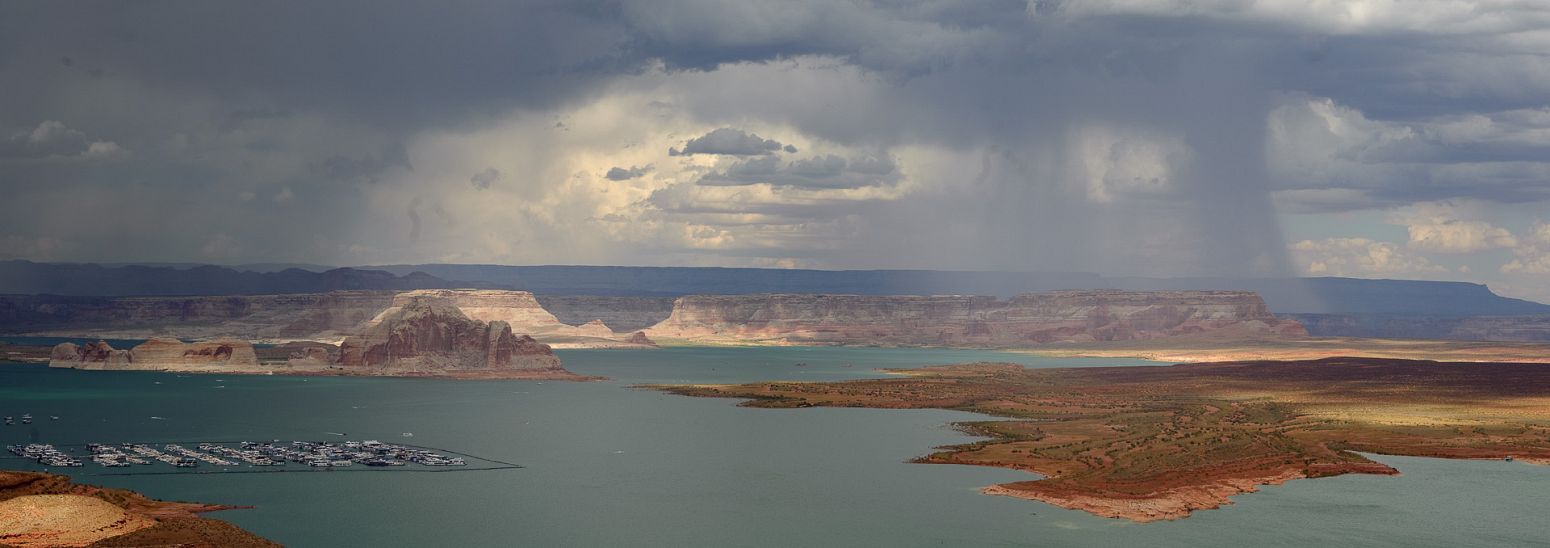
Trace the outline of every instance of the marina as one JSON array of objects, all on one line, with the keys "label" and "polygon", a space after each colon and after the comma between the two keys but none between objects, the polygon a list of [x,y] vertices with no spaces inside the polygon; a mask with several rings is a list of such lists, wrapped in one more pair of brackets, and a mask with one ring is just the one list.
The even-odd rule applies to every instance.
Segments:
[{"label": "marina", "polygon": [[253,469],[276,471],[293,464],[293,469],[335,469],[358,465],[371,468],[424,469],[442,469],[468,466],[471,459],[490,463],[496,466],[478,466],[474,469],[510,468],[516,466],[509,463],[489,461],[438,449],[385,443],[375,440],[333,442],[272,440],[267,442],[123,443],[118,444],[90,443],[76,446],[35,443],[7,445],[7,451],[19,458],[28,459],[46,467],[83,467],[86,459],[106,470],[161,464],[180,469],[202,468],[206,472],[258,471]]}]

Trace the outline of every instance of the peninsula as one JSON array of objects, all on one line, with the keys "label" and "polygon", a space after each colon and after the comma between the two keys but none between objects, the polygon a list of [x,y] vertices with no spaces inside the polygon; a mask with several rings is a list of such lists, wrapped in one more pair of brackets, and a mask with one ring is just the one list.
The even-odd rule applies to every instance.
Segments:
[{"label": "peninsula", "polygon": [[1028,369],[1016,364],[980,363],[888,371],[904,377],[825,383],[772,382],[731,385],[677,385],[652,387],[688,396],[745,398],[744,407],[807,407],[936,408],[976,412],[1013,419],[960,424],[962,429],[991,439],[941,448],[915,462],[995,466],[1037,473],[1045,478],[985,487],[984,493],[1031,499],[1099,515],[1142,522],[1183,518],[1193,511],[1230,504],[1229,496],[1254,491],[1260,485],[1350,473],[1397,474],[1396,470],[1360,455],[1366,453],[1452,458],[1507,459],[1550,465],[1550,369],[1539,363],[1460,363],[1364,358],[1329,358],[1304,361],[1199,363],[1164,366]]}]

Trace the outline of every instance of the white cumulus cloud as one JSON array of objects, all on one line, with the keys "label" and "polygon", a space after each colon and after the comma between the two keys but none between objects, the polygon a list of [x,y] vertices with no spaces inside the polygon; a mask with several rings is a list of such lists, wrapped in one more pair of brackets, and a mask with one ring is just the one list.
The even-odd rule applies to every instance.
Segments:
[{"label": "white cumulus cloud", "polygon": [[1446,273],[1447,269],[1433,263],[1425,257],[1411,253],[1396,244],[1363,238],[1330,238],[1321,240],[1302,240],[1289,246],[1297,266],[1304,274],[1316,276],[1346,276],[1363,277],[1386,276],[1424,276],[1429,274]]}]

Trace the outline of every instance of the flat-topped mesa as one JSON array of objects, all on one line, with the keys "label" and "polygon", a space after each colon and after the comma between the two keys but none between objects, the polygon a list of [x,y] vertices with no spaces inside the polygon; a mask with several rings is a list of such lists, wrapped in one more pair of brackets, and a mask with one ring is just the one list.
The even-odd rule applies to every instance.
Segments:
[{"label": "flat-topped mesa", "polygon": [[347,337],[341,346],[338,364],[347,367],[361,367],[417,373],[464,371],[561,370],[560,362],[548,345],[539,343],[530,336],[514,334],[509,324],[498,320],[487,323],[470,318],[457,306],[445,299],[431,296],[408,299],[381,316],[361,335]]},{"label": "flat-topped mesa", "polygon": [[1003,301],[989,296],[893,296],[780,294],[720,296],[688,295],[677,300],[668,319],[645,331],[651,338],[726,341],[773,341],[851,344],[958,345],[1014,346],[1066,342],[1121,341],[1219,333],[1240,336],[1306,336],[1300,323],[1274,317],[1256,293],[1240,291],[1136,291],[1098,290],[1028,293]]},{"label": "flat-topped mesa", "polygon": [[72,343],[61,343],[53,348],[50,363],[51,367],[112,370],[186,370],[212,368],[231,368],[235,370],[245,370],[259,366],[253,346],[247,341],[226,340],[186,343],[175,339],[153,338],[128,350],[115,350],[108,343],[101,341],[78,346]]}]

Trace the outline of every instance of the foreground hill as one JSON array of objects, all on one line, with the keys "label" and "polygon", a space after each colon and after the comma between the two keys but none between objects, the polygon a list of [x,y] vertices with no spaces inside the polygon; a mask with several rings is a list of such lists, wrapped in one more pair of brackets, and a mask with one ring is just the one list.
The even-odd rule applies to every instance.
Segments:
[{"label": "foreground hill", "polygon": [[65,476],[31,472],[0,471],[0,546],[34,547],[57,546],[167,546],[276,547],[281,546],[222,521],[199,517],[197,513],[232,509],[226,506],[153,500],[126,490],[95,487],[73,483]]}]

